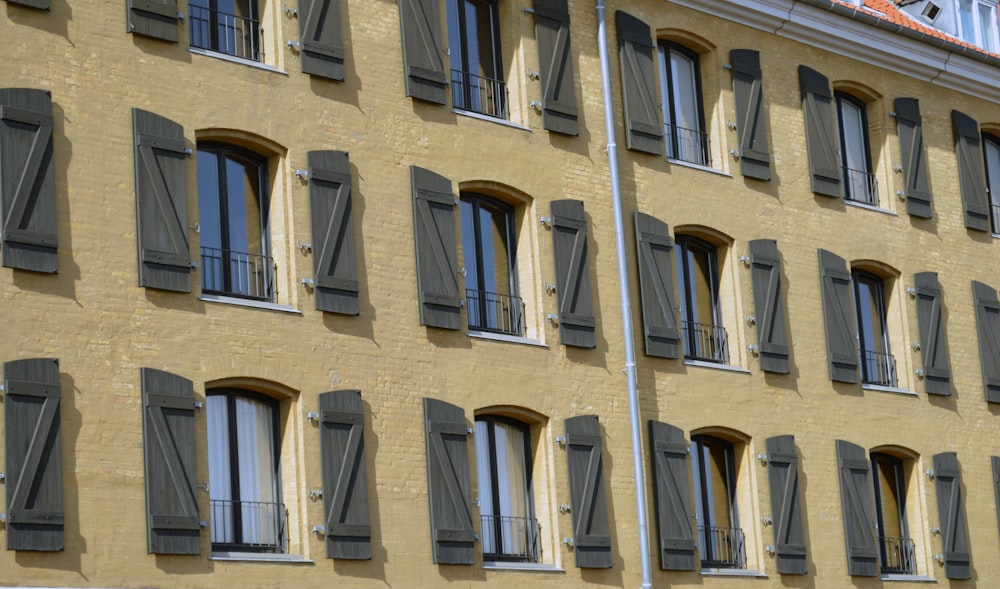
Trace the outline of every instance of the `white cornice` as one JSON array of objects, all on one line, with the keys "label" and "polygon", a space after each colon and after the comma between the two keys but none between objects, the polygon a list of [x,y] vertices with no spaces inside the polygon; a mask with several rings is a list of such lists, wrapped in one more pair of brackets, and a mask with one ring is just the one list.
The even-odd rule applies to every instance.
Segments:
[{"label": "white cornice", "polygon": [[1000,68],[962,55],[943,46],[939,40],[931,38],[924,42],[900,32],[901,26],[884,21],[877,26],[868,23],[872,16],[864,11],[856,11],[860,18],[854,18],[818,8],[799,0],[667,0],[672,3],[716,16],[895,72],[995,102],[1000,102]]}]

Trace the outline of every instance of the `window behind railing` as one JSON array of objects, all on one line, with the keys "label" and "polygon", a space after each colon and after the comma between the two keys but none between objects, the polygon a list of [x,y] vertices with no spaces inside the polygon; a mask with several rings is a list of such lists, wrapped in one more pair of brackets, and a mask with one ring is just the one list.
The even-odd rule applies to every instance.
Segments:
[{"label": "window behind railing", "polygon": [[916,574],[916,565],[914,545],[913,541],[907,538],[879,537],[879,542],[882,562],[881,569],[883,574]]},{"label": "window behind railing", "polygon": [[884,353],[867,350],[861,350],[862,378],[863,383],[893,387],[897,387],[897,381],[896,366],[894,356],[889,353]]},{"label": "window behind railing", "polygon": [[214,550],[232,551],[284,553],[286,549],[286,510],[282,503],[250,501],[210,500],[212,546]]},{"label": "window behind railing", "polygon": [[481,515],[481,526],[483,538],[483,561],[529,562],[534,563],[539,562],[540,557],[539,538],[539,527],[535,518],[506,516]]},{"label": "window behind railing", "polygon": [[524,334],[524,314],[523,303],[521,297],[471,289],[467,289],[467,311],[469,328],[511,335],[520,336]]},{"label": "window behind railing", "polygon": [[877,180],[874,174],[868,172],[863,170],[859,170],[843,167],[843,175],[845,183],[845,199],[877,207],[879,206],[879,201],[877,185]]},{"label": "window behind railing", "polygon": [[689,129],[670,124],[665,124],[665,132],[667,136],[667,158],[683,161],[705,166],[710,166],[710,154],[708,134],[695,129]]},{"label": "window behind railing", "polygon": [[202,246],[201,252],[203,283],[203,292],[210,294],[219,294],[268,301],[274,301],[274,263],[270,256],[228,250]]},{"label": "window behind railing", "polygon": [[708,526],[699,526],[698,530],[702,564],[703,568],[727,568],[746,569],[745,543],[743,530],[739,528]]},{"label": "window behind railing", "polygon": [[452,69],[452,88],[453,106],[457,109],[469,111],[504,120],[509,119],[507,87],[504,81],[493,79],[463,71]]},{"label": "window behind railing", "polygon": [[260,30],[260,23],[255,17],[231,14],[204,6],[199,6],[192,2],[189,6],[190,16],[190,42],[192,47],[210,50],[254,61],[262,61]]},{"label": "window behind railing", "polygon": [[685,358],[725,364],[729,363],[728,343],[726,330],[721,326],[703,324],[684,321],[682,325],[682,336],[685,349]]}]

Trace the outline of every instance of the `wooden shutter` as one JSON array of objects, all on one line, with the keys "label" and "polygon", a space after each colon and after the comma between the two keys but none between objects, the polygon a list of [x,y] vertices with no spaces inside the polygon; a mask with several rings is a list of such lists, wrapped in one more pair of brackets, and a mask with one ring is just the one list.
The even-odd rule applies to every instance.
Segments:
[{"label": "wooden shutter", "polygon": [[177,0],[126,0],[128,32],[175,43],[179,42],[179,22]]},{"label": "wooden shutter", "polygon": [[696,570],[696,544],[693,533],[689,475],[691,468],[688,461],[690,445],[679,428],[665,423],[649,420],[649,429],[654,498],[659,536],[661,570]]},{"label": "wooden shutter", "polygon": [[61,394],[58,359],[39,358],[10,361],[4,364],[4,377],[5,395],[3,399],[6,467],[7,518],[6,531],[8,550],[58,551],[64,550],[64,515],[60,425],[60,400]]},{"label": "wooden shutter", "polygon": [[567,0],[534,0],[534,9],[536,40],[538,45],[540,78],[543,99],[542,114],[543,127],[548,130],[569,135],[578,135],[578,112],[575,89],[575,79],[570,40],[570,19]]},{"label": "wooden shutter", "polygon": [[315,304],[318,310],[357,316],[359,312],[358,296],[359,292],[352,207],[352,181],[348,153],[340,151],[310,151],[307,155],[309,170],[309,192],[312,230]]},{"label": "wooden shutter", "polygon": [[475,560],[475,537],[471,509],[470,476],[467,443],[468,429],[463,411],[460,407],[438,400],[426,398],[423,400],[426,438],[426,453],[433,559],[437,564],[473,564]]},{"label": "wooden shutter", "polygon": [[842,197],[841,174],[831,91],[828,79],[813,69],[800,64],[799,69],[800,88],[805,124],[805,133],[812,190],[818,194],[834,197]]},{"label": "wooden shutter", "polygon": [[603,478],[602,455],[603,441],[598,416],[586,415],[565,419],[565,429],[567,438],[566,457],[568,466],[571,501],[571,512],[573,516],[574,550],[576,566],[580,568],[612,568],[611,540]]},{"label": "wooden shutter", "polygon": [[18,5],[33,8],[48,10],[50,9],[50,0],[5,0],[10,4]]},{"label": "wooden shutter", "polygon": [[992,456],[991,459],[993,482],[998,522],[998,526],[1000,526],[1000,457],[996,456]]},{"label": "wooden shutter", "polygon": [[404,71],[407,96],[439,104],[446,104],[445,88],[448,83],[443,62],[439,16],[439,0],[399,0]]},{"label": "wooden shutter", "polygon": [[364,560],[372,558],[371,537],[364,443],[364,418],[361,394],[359,390],[342,390],[319,394],[320,424],[320,443],[322,466],[326,554],[328,558]]},{"label": "wooden shutter", "polygon": [[845,260],[828,251],[820,249],[819,256],[822,297],[830,376],[831,380],[849,383],[858,383],[858,356],[856,348],[856,330],[855,309],[851,284],[851,276],[847,269]]},{"label": "wooden shutter", "polygon": [[759,357],[761,369],[765,371],[785,374],[789,373],[789,349],[786,324],[780,255],[775,240],[761,239],[749,241],[749,246]]},{"label": "wooden shutter", "polygon": [[659,155],[663,155],[663,127],[660,117],[661,105],[656,93],[653,60],[653,46],[650,27],[646,23],[627,13],[620,11],[615,11],[619,48],[619,61],[621,70],[626,139],[626,148],[634,150]]},{"label": "wooden shutter", "polygon": [[986,400],[989,402],[1000,403],[1000,302],[997,297],[997,291],[982,283],[973,281],[972,285],[976,316],[983,381]]},{"label": "wooden shutter", "polygon": [[583,202],[575,200],[560,200],[551,202],[553,245],[559,306],[559,326],[561,343],[570,346],[595,348],[595,319],[592,306],[592,294],[590,285],[587,240],[587,225]]},{"label": "wooden shutter", "polygon": [[150,368],[140,368],[143,409],[143,438],[147,523],[147,549],[150,554],[200,554],[200,521],[197,497],[195,444],[194,393],[192,382],[180,376]]},{"label": "wooden shutter", "polygon": [[960,466],[955,452],[946,452],[933,456],[933,463],[939,515],[939,524],[946,577],[950,579],[971,579],[971,557],[968,538],[961,479]]},{"label": "wooden shutter", "polygon": [[675,293],[673,241],[670,236],[667,224],[651,216],[637,211],[634,216],[637,247],[637,257],[646,355],[668,358],[678,358],[680,354],[680,334],[677,321],[677,309]]},{"label": "wooden shutter", "polygon": [[0,89],[0,233],[2,237],[2,262],[5,267],[48,273],[57,272],[57,230],[53,154],[53,118],[51,94],[44,90],[17,88]]},{"label": "wooden shutter", "polygon": [[737,119],[737,131],[740,145],[739,152],[741,173],[745,176],[763,180],[771,180],[769,146],[763,105],[762,76],[758,51],[746,49],[735,49],[730,51],[730,59]]},{"label": "wooden shutter", "polygon": [[927,160],[922,137],[922,124],[918,100],[914,98],[897,98],[894,102],[894,109],[900,145],[901,164],[904,181],[904,192],[906,199],[907,212],[914,217],[931,218],[931,193],[928,179]]},{"label": "wooden shutter", "polygon": [[411,166],[411,176],[414,216],[414,235],[416,255],[417,283],[420,307],[420,320],[422,325],[451,329],[461,329],[461,298],[458,277],[457,252],[454,212],[456,204],[450,180],[423,168]]},{"label": "wooden shutter", "polygon": [[341,26],[341,0],[299,0],[299,22],[301,42],[301,56],[302,69],[304,73],[339,81],[344,81],[344,62],[345,54]]},{"label": "wooden shutter", "polygon": [[952,122],[959,177],[960,188],[964,209],[965,224],[967,228],[980,231],[990,231],[990,217],[988,205],[989,201],[983,163],[983,156],[978,123],[966,114],[952,109]]},{"label": "wooden shutter", "polygon": [[836,440],[836,446],[840,478],[841,498],[849,574],[859,576],[875,576],[879,574],[878,554],[876,546],[875,525],[873,517],[872,492],[869,461],[864,448],[842,440]]},{"label": "wooden shutter", "polygon": [[138,109],[133,109],[137,230],[140,286],[182,292],[191,292],[191,261],[187,233],[188,227],[185,167],[188,151],[181,126],[161,116]]},{"label": "wooden shutter", "polygon": [[782,574],[807,574],[805,533],[801,510],[798,479],[797,454],[794,437],[790,435],[770,437],[766,441],[768,474],[773,526],[775,537],[775,553],[778,572]]},{"label": "wooden shutter", "polygon": [[928,394],[950,395],[950,369],[942,309],[942,292],[935,272],[922,272],[914,275],[914,286],[916,293],[916,302],[919,334],[923,363],[924,386]]}]

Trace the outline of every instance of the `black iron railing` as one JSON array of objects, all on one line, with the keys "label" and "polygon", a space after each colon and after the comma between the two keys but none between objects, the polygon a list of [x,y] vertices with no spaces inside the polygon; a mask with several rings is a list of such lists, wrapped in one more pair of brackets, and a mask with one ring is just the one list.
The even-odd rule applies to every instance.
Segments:
[{"label": "black iron railing", "polygon": [[698,529],[702,568],[729,568],[746,569],[745,543],[744,534],[741,528],[706,526],[699,526]]},{"label": "black iron railing", "polygon": [[684,321],[682,325],[682,335],[685,348],[685,358],[725,364],[729,364],[729,355],[726,329],[719,326]]},{"label": "black iron railing", "polygon": [[897,386],[897,377],[895,360],[893,354],[877,352],[868,350],[861,350],[860,355],[862,367],[862,382],[865,384],[872,384],[893,387]]},{"label": "black iron railing", "polygon": [[511,335],[520,336],[524,335],[524,311],[522,298],[516,296],[471,289],[467,289],[467,312],[469,328]]},{"label": "black iron railing", "polygon": [[535,518],[506,516],[482,515],[481,522],[483,541],[483,553],[484,561],[529,562],[539,562],[540,555],[539,540],[539,527]]},{"label": "black iron railing", "polygon": [[269,256],[201,246],[202,273],[203,279],[203,293],[218,294],[267,301],[274,301],[274,260]]},{"label": "black iron railing", "polygon": [[452,78],[452,96],[454,108],[469,111],[504,120],[509,119],[508,104],[508,95],[506,85],[503,80],[497,80],[458,70],[451,70]]},{"label": "black iron railing", "polygon": [[667,158],[706,166],[710,166],[710,159],[709,138],[707,134],[698,130],[684,128],[671,124],[665,124],[665,128],[667,148]]},{"label": "black iron railing", "polygon": [[874,174],[865,171],[852,169],[843,166],[843,175],[845,183],[845,199],[876,207],[879,207],[879,202],[877,180]]},{"label": "black iron railing", "polygon": [[881,570],[883,574],[916,574],[916,566],[914,544],[912,540],[908,538],[879,537],[881,564]]},{"label": "black iron railing", "polygon": [[190,42],[192,47],[200,48],[259,62],[262,58],[259,21],[250,17],[235,15],[212,9],[191,4],[189,8],[190,14]]},{"label": "black iron railing", "polygon": [[282,503],[248,501],[210,500],[212,545],[214,550],[282,553],[286,552],[286,510]]}]

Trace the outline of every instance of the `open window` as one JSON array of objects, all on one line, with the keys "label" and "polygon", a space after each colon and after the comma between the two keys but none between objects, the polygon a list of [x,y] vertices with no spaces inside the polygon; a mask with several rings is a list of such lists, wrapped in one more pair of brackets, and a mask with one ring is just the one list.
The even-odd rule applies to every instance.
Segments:
[{"label": "open window", "polygon": [[855,269],[852,274],[856,307],[857,330],[862,383],[893,387],[897,387],[896,361],[891,351],[887,321],[886,286],[883,278],[869,271]]},{"label": "open window", "polygon": [[983,133],[982,137],[983,151],[989,199],[991,224],[992,231],[994,235],[1000,234],[1000,137],[992,134]]},{"label": "open window", "polygon": [[706,166],[711,166],[709,138],[705,128],[705,121],[702,104],[701,74],[698,54],[675,42],[661,41],[658,48],[666,151],[666,158]]},{"label": "open window", "polygon": [[263,61],[263,53],[259,4],[261,0],[190,0],[188,5],[190,16],[189,26],[191,47],[257,62]]},{"label": "open window", "polygon": [[725,568],[746,569],[746,552],[744,532],[740,525],[736,485],[737,468],[736,447],[732,441],[709,435],[692,436],[691,449],[697,531],[697,540],[700,550],[702,568]]},{"label": "open window", "polygon": [[835,95],[837,118],[840,141],[841,160],[844,186],[844,197],[848,200],[877,207],[879,203],[877,180],[873,170],[869,136],[869,128],[867,108],[864,101],[848,93],[837,91]]},{"label": "open window", "polygon": [[876,523],[878,527],[878,539],[881,574],[916,574],[916,559],[913,540],[910,535],[907,511],[907,492],[909,476],[912,471],[912,461],[906,461],[893,453],[872,451],[871,457],[874,491]]},{"label": "open window", "polygon": [[682,322],[682,339],[686,359],[729,364],[729,350],[726,330],[722,324],[722,313],[719,300],[720,282],[718,247],[705,240],[691,235],[677,234],[675,248],[677,259],[678,282],[680,294],[680,311]]},{"label": "open window", "polygon": [[460,204],[463,248],[466,273],[466,307],[469,329],[518,336],[525,335],[524,306],[518,287],[516,248],[517,244],[514,208],[498,199],[476,193],[462,192]]},{"label": "open window", "polygon": [[499,12],[497,0],[447,0],[448,41],[450,53],[452,98],[454,108],[505,120],[509,118],[507,89],[501,55],[500,42]]},{"label": "open window", "polygon": [[999,45],[997,35],[997,18],[998,6],[995,1],[981,0],[958,0],[957,6],[959,25],[959,34],[962,39],[992,53],[996,53]]}]

